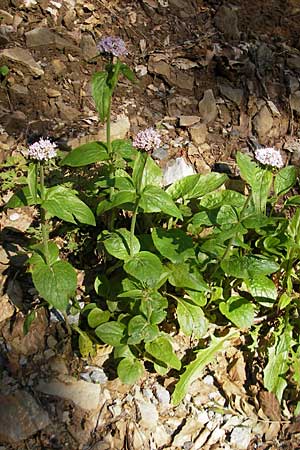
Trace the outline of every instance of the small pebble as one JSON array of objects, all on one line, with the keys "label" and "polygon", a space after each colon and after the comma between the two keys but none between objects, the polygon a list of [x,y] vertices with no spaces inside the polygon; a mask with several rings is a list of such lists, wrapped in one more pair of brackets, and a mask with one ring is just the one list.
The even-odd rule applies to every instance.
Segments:
[{"label": "small pebble", "polygon": [[167,407],[165,406],[169,406],[170,402],[170,393],[162,386],[158,384],[155,387],[155,396],[161,405]]},{"label": "small pebble", "polygon": [[20,214],[16,213],[14,213],[10,215],[9,218],[11,221],[16,221],[20,218]]}]

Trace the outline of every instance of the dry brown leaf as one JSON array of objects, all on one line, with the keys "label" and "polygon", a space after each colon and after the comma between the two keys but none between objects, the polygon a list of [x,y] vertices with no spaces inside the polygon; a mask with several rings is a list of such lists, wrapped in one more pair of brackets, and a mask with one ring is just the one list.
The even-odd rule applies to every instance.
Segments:
[{"label": "dry brown leaf", "polygon": [[245,369],[246,365],[244,360],[243,355],[240,351],[238,353],[231,363],[229,364],[228,371],[229,377],[232,382],[234,382],[240,386],[244,385],[245,382],[247,378]]},{"label": "dry brown leaf", "polygon": [[280,421],[281,419],[281,414],[280,405],[274,393],[265,391],[260,391],[259,394],[259,399],[260,405],[265,415],[270,419],[276,421]]},{"label": "dry brown leaf", "polygon": [[269,427],[265,433],[265,440],[267,441],[271,441],[275,439],[278,435],[279,431],[280,433],[281,426],[280,422],[274,422],[269,424]]}]

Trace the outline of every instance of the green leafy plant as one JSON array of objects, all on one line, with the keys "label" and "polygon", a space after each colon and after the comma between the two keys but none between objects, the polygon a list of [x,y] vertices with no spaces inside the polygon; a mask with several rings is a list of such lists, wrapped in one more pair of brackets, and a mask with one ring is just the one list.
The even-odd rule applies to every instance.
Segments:
[{"label": "green leafy plant", "polygon": [[[105,70],[96,72],[92,79],[92,93],[100,120],[106,123],[106,142],[94,142],[77,147],[64,156],[59,165],[71,171],[87,167],[96,174],[89,188],[97,221],[97,238],[95,253],[98,258],[97,274],[94,281],[94,300],[83,307],[79,325],[72,328],[77,332],[80,352],[85,358],[93,353],[97,344],[111,345],[118,375],[124,383],[134,384],[147,368],[165,376],[170,370],[177,371],[179,379],[173,394],[173,403],[178,404],[184,397],[190,385],[213,360],[218,352],[222,352],[238,337],[244,336],[247,351],[256,354],[263,363],[263,381],[265,388],[276,395],[280,402],[284,396],[289,377],[299,389],[299,313],[300,197],[298,193],[298,170],[293,166],[284,167],[280,152],[272,148],[258,149],[253,156],[238,152],[236,156],[237,166],[244,184],[243,193],[226,188],[227,175],[218,173],[188,175],[168,186],[163,186],[162,170],[151,157],[151,151],[159,147],[161,142],[159,134],[152,128],[139,132],[134,140],[111,140],[111,108],[114,93],[120,76],[134,82],[134,74],[120,58],[127,53],[124,42],[117,38],[104,38],[97,47],[108,59]],[[34,162],[28,166],[27,186],[13,196],[8,206],[38,205],[41,215],[42,241],[31,248],[30,264],[34,283],[43,298],[57,308],[65,310],[76,287],[75,271],[69,263],[59,258],[59,249],[49,238],[49,221],[54,216],[65,222],[95,225],[94,213],[78,196],[74,187],[66,184],[45,186],[46,163],[54,145],[47,142],[47,158],[40,158],[40,150],[45,151],[45,144],[30,149]],[[194,358],[184,365],[174,350],[174,337],[169,326],[199,341]]]},{"label": "green leafy plant", "polygon": [[76,272],[70,263],[59,258],[59,248],[53,241],[49,240],[49,229],[51,217],[57,217],[62,220],[73,223],[79,222],[90,225],[95,225],[95,218],[89,207],[79,199],[75,191],[63,185],[47,187],[45,181],[45,172],[50,169],[51,159],[57,157],[56,146],[48,139],[42,139],[28,147],[28,156],[31,161],[28,166],[26,185],[12,196],[7,204],[7,209],[32,205],[37,206],[40,212],[41,242],[30,246],[31,257],[29,259],[30,268],[34,285],[41,296],[50,305],[64,312],[68,306],[70,298],[74,295],[77,284]]}]

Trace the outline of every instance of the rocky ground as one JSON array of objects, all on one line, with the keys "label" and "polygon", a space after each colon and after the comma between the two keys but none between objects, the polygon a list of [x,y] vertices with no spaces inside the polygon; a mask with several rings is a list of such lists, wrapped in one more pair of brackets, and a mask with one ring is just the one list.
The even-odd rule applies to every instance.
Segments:
[{"label": "rocky ground", "polygon": [[[299,166],[300,158],[299,121],[300,105],[300,36],[299,32],[300,6],[297,0],[244,1],[194,0],[0,0],[0,64],[9,67],[9,74],[0,81],[0,161],[6,174],[8,157],[19,155],[26,146],[41,136],[49,136],[65,149],[103,137],[104,131],[98,120],[90,93],[90,77],[101,62],[95,60],[97,39],[107,35],[122,36],[130,50],[126,61],[135,71],[138,81],[134,86],[123,80],[117,90],[113,107],[113,137],[133,136],[141,129],[156,125],[163,135],[165,153],[157,157],[172,171],[177,157],[202,173],[214,170],[225,170],[235,176],[234,154],[239,149],[252,150],[258,146],[273,146],[281,150],[286,159]],[[59,319],[41,309],[27,335],[23,334],[24,302],[32,300],[32,294],[21,270],[23,260],[18,251],[24,239],[19,234],[12,236],[7,230],[27,231],[33,219],[33,210],[3,212],[1,218],[0,281],[0,343],[1,349],[0,450],[81,449],[90,450],[155,449],[214,450],[221,449],[300,449],[300,422],[292,418],[287,407],[281,410],[274,396],[262,391],[258,382],[252,384],[251,375],[239,350],[230,348],[193,384],[184,402],[176,408],[169,403],[175,378],[163,379],[150,374],[132,388],[123,385],[109,374],[108,348],[100,348],[93,360],[85,361],[74,354],[68,334]],[[16,177],[22,175],[22,159],[17,171],[2,179],[1,203],[5,204]],[[193,345],[182,336],[178,336],[178,352]]]}]

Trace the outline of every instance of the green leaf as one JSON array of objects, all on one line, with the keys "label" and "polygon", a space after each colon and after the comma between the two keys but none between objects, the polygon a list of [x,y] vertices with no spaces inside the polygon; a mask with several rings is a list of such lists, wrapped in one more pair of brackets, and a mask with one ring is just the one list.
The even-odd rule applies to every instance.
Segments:
[{"label": "green leaf", "polygon": [[160,188],[156,186],[146,186],[143,191],[139,203],[139,207],[143,209],[143,212],[148,213],[162,212],[178,219],[182,219],[182,215],[180,211],[175,204],[170,196],[164,191]]},{"label": "green leaf", "polygon": [[[279,300],[278,305],[279,309],[282,310],[284,309],[291,303],[292,299],[285,291],[281,296]],[[300,376],[300,371],[299,374]]]},{"label": "green leaf", "polygon": [[121,64],[121,65],[120,69],[122,73],[128,80],[132,82],[136,82],[137,80],[135,75],[133,71],[125,64]]},{"label": "green leaf", "polygon": [[160,254],[174,263],[181,263],[190,258],[195,257],[194,246],[192,238],[188,236],[185,232],[179,229],[175,229],[165,230],[161,228],[154,228],[152,232],[152,236],[153,242],[156,248],[160,253]]},{"label": "green leaf", "polygon": [[97,308],[92,309],[88,316],[88,323],[91,328],[96,328],[101,324],[109,321],[110,316],[110,312],[106,310],[106,311],[100,310],[102,309],[95,307]]},{"label": "green leaf", "polygon": [[158,324],[162,322],[166,316],[166,312],[165,310],[168,306],[168,302],[166,298],[162,296],[159,292],[155,291],[149,291],[147,290],[141,301],[140,306],[140,312],[145,315],[145,316],[151,324]]},{"label": "green leaf", "polygon": [[116,321],[111,321],[109,322],[103,323],[96,328],[95,331],[96,335],[105,343],[113,346],[117,346],[121,345],[125,335],[126,328],[124,324]]},{"label": "green leaf", "polygon": [[[124,228],[120,228],[111,233],[105,230],[98,236],[103,243],[107,252],[118,259],[127,260],[130,256],[130,231]],[[134,235],[133,242],[133,253],[136,254],[140,251],[140,245],[138,240]]]},{"label": "green leaf", "polygon": [[218,338],[212,336],[212,340],[209,346],[206,348],[198,351],[196,359],[189,364],[186,368],[184,373],[180,376],[180,380],[176,385],[172,397],[172,402],[174,405],[178,405],[184,397],[188,391],[190,384],[195,380],[200,377],[202,372],[208,364],[214,360],[216,354],[224,349],[226,344],[232,339],[238,336],[236,333],[230,333],[224,337]]},{"label": "green leaf", "polygon": [[122,359],[118,365],[117,370],[117,372],[118,376],[123,383],[128,384],[134,384],[140,379],[144,372],[144,368],[141,362],[136,359],[128,357],[123,359]]},{"label": "green leaf", "polygon": [[239,328],[246,329],[244,328],[249,328],[253,325],[255,309],[252,303],[246,299],[242,297],[236,296],[231,296],[226,302],[222,302],[219,304],[219,308],[222,314],[226,317]]},{"label": "green leaf", "polygon": [[107,118],[109,110],[109,106],[112,93],[111,87],[107,84],[108,78],[108,74],[105,70],[101,72],[95,72],[92,77],[92,95],[101,121],[105,121]]},{"label": "green leaf", "polygon": [[77,221],[83,223],[90,225],[96,225],[95,219],[93,213],[89,207],[77,197],[73,191],[63,186],[59,185],[51,188],[47,190],[46,195],[46,199],[43,203],[42,206],[48,213],[61,219],[73,223],[77,224]]},{"label": "green leaf", "polygon": [[295,166],[289,166],[282,168],[277,174],[274,181],[274,187],[275,193],[277,196],[286,194],[295,184],[297,180],[297,171]]},{"label": "green leaf", "polygon": [[95,163],[95,162],[106,161],[109,157],[106,145],[101,142],[96,141],[84,144],[70,151],[63,159],[60,163],[61,166],[65,165],[73,167],[77,167],[84,166]]},{"label": "green leaf", "polygon": [[228,205],[225,205],[221,206],[218,212],[216,220],[219,225],[224,226],[227,228],[238,222],[238,215],[236,211],[232,206]]},{"label": "green leaf", "polygon": [[[43,244],[36,244],[30,247],[30,250],[34,251],[33,252],[33,253],[29,260],[29,263],[33,265],[38,264],[44,261],[46,264],[46,259],[45,248]],[[48,248],[49,264],[50,266],[56,262],[59,258],[59,249],[57,245],[52,241],[48,241]]]},{"label": "green leaf", "polygon": [[264,370],[264,387],[269,391],[275,394],[279,402],[281,402],[282,396],[287,383],[285,375],[289,367],[289,354],[294,342],[292,336],[292,326],[289,324],[281,324],[281,327],[279,331],[274,333],[275,341],[273,345],[268,350],[268,362]]},{"label": "green leaf", "polygon": [[31,325],[35,319],[36,317],[36,310],[32,310],[29,314],[26,315],[23,326],[23,332],[24,336],[26,336],[30,330]]},{"label": "green leaf", "polygon": [[143,341],[149,342],[155,339],[159,335],[159,330],[157,326],[148,322],[143,316],[137,315],[130,320],[128,324],[128,333],[129,337],[127,343],[130,345],[138,344]]},{"label": "green leaf", "polygon": [[273,176],[271,171],[267,169],[260,168],[248,155],[238,152],[236,157],[237,163],[241,173],[242,178],[251,186],[252,192],[252,197],[256,212],[265,212],[266,205],[272,184]]},{"label": "green leaf", "polygon": [[0,75],[3,77],[7,76],[9,74],[9,70],[8,66],[4,65],[3,64],[0,68]]},{"label": "green leaf", "polygon": [[26,206],[34,205],[38,203],[31,194],[28,186],[25,186],[25,187],[18,191],[11,197],[6,205],[6,208],[16,208]]},{"label": "green leaf", "polygon": [[275,261],[263,258],[257,258],[253,256],[232,256],[232,257],[221,262],[221,266],[225,273],[229,275],[233,276],[237,278],[248,279],[253,277],[257,275],[268,275],[278,271],[279,270],[279,266]]},{"label": "green leaf", "polygon": [[130,160],[134,159],[137,155],[137,151],[133,146],[131,140],[117,139],[111,142],[111,144],[113,153],[125,159]]},{"label": "green leaf", "polygon": [[27,183],[29,190],[30,194],[35,202],[37,201],[38,192],[37,191],[38,184],[37,183],[37,166],[35,163],[31,163],[28,168],[27,179]]},{"label": "green leaf", "polygon": [[197,291],[207,291],[208,287],[202,276],[196,268],[184,263],[179,264],[171,264],[168,266],[170,269],[170,274],[168,279],[171,285],[181,288],[191,289]]},{"label": "green leaf", "polygon": [[159,258],[155,255],[150,252],[142,251],[127,260],[124,265],[124,269],[128,274],[132,276],[138,280],[144,285],[150,287],[155,287],[163,273],[163,267]]},{"label": "green leaf", "polygon": [[77,279],[76,272],[72,266],[66,261],[57,261],[50,267],[42,261],[32,269],[32,276],[34,285],[41,296],[51,305],[60,310],[66,310],[69,303],[69,300],[75,293],[77,285]]},{"label": "green leaf", "polygon": [[238,192],[227,189],[226,190],[222,190],[211,192],[202,197],[200,204],[201,206],[207,209],[214,209],[219,208],[223,205],[227,205],[231,206],[235,208],[242,208],[245,203],[245,196]]},{"label": "green leaf", "polygon": [[78,343],[79,349],[81,356],[85,358],[91,356],[94,352],[94,348],[92,340],[90,338],[87,333],[83,332],[79,335]]},{"label": "green leaf", "polygon": [[133,184],[137,192],[139,195],[142,189],[142,181],[144,169],[148,158],[148,155],[145,153],[139,152],[135,161],[133,169],[132,178]]},{"label": "green leaf", "polygon": [[228,177],[224,174],[216,173],[211,173],[203,175],[201,174],[189,175],[177,181],[167,188],[167,193],[175,200],[182,198],[188,199],[199,198],[210,192],[215,190],[219,188],[226,181]]},{"label": "green leaf", "polygon": [[200,338],[204,336],[207,330],[208,322],[204,315],[203,311],[200,307],[193,304],[189,302],[184,299],[178,299],[178,305],[176,311],[179,324],[181,330],[185,335],[190,336],[194,335],[196,338]]},{"label": "green leaf", "polygon": [[297,208],[292,218],[290,219],[289,224],[287,229],[287,233],[298,246],[300,243],[300,208]]},{"label": "green leaf", "polygon": [[111,200],[104,200],[100,202],[99,203],[97,207],[97,215],[100,215],[109,210],[119,207],[125,207],[126,204],[131,204],[133,205],[136,199],[136,192],[133,190],[130,190],[126,191],[122,191],[117,193],[113,195]]},{"label": "green leaf", "polygon": [[114,347],[114,349],[113,353],[114,359],[126,358],[128,357],[132,359],[134,358],[134,355],[131,350],[130,346],[127,345],[127,344],[124,344]]},{"label": "green leaf", "polygon": [[259,300],[264,298],[267,299],[272,300],[271,304],[268,306],[272,306],[272,304],[277,298],[277,289],[273,281],[264,275],[254,275],[252,279],[245,280],[248,288],[251,295]]},{"label": "green leaf", "polygon": [[151,185],[154,186],[160,186],[163,178],[161,169],[155,161],[149,156],[148,155],[143,171],[143,173],[141,181],[141,190],[147,186]]},{"label": "green leaf", "polygon": [[87,357],[93,354],[94,352],[94,348],[93,343],[88,334],[82,330],[76,325],[72,325],[72,328],[79,334],[79,338],[78,342],[80,353],[83,357]]},{"label": "green leaf", "polygon": [[299,206],[300,204],[300,195],[297,195],[289,197],[285,203],[285,205],[290,206]]},{"label": "green leaf", "polygon": [[174,352],[172,345],[169,340],[166,336],[158,336],[155,340],[151,342],[147,342],[145,345],[145,350],[159,362],[163,362],[169,367],[180,370],[181,366],[181,362]]}]

